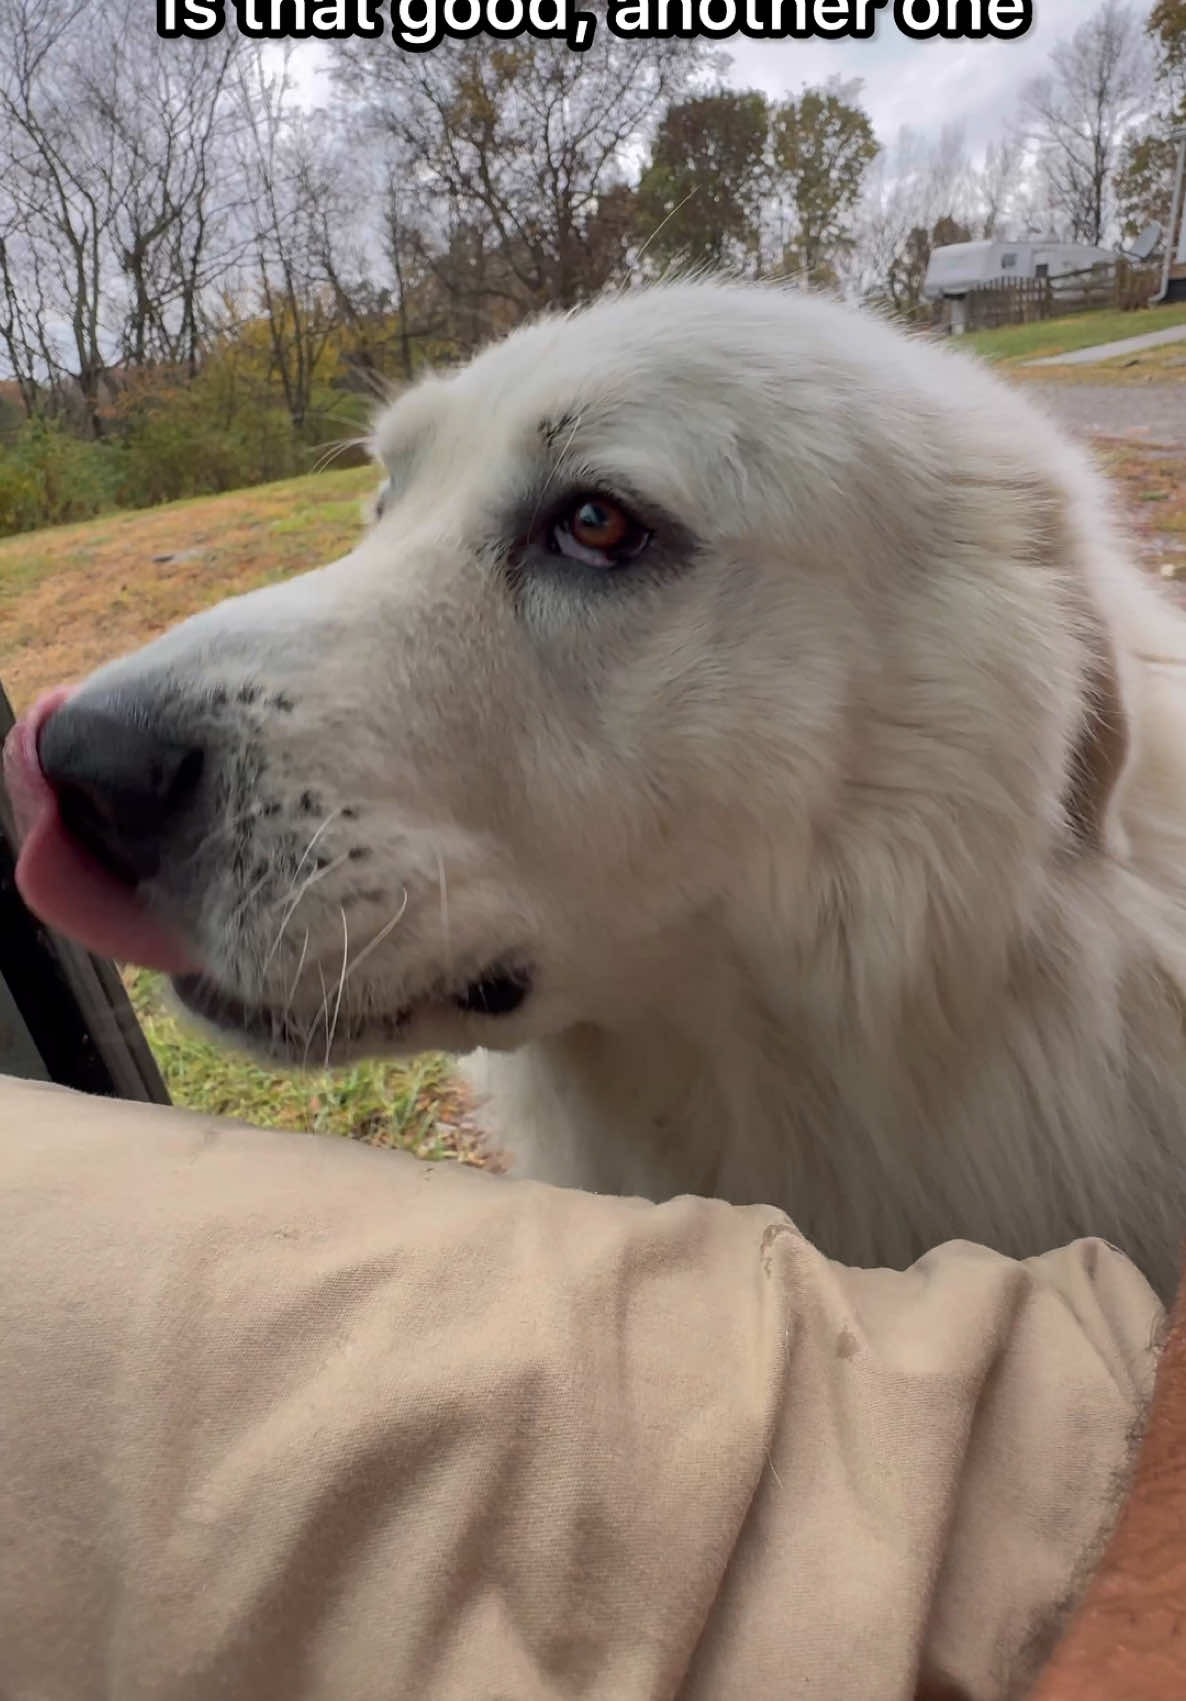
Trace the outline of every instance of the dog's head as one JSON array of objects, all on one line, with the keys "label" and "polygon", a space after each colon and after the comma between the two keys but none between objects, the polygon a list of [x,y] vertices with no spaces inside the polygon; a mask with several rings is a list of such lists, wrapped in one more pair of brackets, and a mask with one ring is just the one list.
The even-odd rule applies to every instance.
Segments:
[{"label": "dog's head", "polygon": [[452,376],[430,378],[398,401],[376,429],[384,481],[372,525],[347,557],[289,582],[223,603],[43,705],[17,733],[9,774],[32,829],[21,878],[31,905],[96,948],[169,967],[190,1007],[276,1055],[342,1058],[365,1051],[511,1045],[582,1022],[616,1022],[630,1011],[712,972],[721,918],[744,911],[750,929],[820,927],[833,891],[872,843],[925,871],[927,843],[965,809],[964,833],[1008,880],[1010,846],[1059,831],[1061,784],[1080,732],[1087,665],[1067,590],[1058,473],[1045,467],[1037,419],[968,364],[907,341],[874,319],[786,291],[690,285],[638,293],[523,329]]}]

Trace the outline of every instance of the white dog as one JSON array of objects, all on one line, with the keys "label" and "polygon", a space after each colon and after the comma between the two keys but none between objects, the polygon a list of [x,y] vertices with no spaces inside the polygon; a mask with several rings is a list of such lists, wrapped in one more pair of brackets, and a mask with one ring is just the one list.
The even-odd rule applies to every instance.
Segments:
[{"label": "white dog", "polygon": [[1121,1245],[1167,1297],[1176,1285],[1186,1204],[1186,625],[1128,558],[1090,465],[1024,400],[966,359],[823,300],[781,290],[692,284],[638,292],[520,330],[457,373],[427,380],[397,402],[376,431],[386,481],[374,526],[346,557],[305,577],[222,604],[37,710],[11,763],[31,831],[21,878],[33,907],[96,946],[170,967],[190,1008],[273,1055],[294,1060],[481,1048],[471,1065],[515,1174],[655,1198],[686,1191],[781,1205],[824,1251],[849,1263],[904,1265],[940,1240],[963,1236],[1021,1256],[1091,1233]]}]

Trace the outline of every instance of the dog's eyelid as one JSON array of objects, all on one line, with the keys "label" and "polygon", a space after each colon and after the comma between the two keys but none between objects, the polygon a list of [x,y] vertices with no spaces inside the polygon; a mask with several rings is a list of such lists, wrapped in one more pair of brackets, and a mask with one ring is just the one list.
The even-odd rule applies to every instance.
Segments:
[{"label": "dog's eyelid", "polygon": [[657,506],[642,496],[624,480],[613,474],[591,467],[566,468],[564,480],[545,493],[545,498],[538,504],[533,531],[539,534],[554,527],[563,517],[582,501],[599,500],[611,503],[620,508],[633,520],[652,533],[665,529],[667,518]]}]

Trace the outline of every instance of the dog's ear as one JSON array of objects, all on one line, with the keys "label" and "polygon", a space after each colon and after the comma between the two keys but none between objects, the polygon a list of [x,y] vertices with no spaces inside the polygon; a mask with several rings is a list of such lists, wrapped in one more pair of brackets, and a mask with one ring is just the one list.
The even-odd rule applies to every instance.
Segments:
[{"label": "dog's ear", "polygon": [[1093,620],[1091,654],[1084,681],[1081,727],[1072,752],[1065,803],[1067,816],[1077,843],[1088,850],[1108,849],[1107,817],[1110,805],[1130,751],[1130,729],[1114,645],[1101,620]]}]

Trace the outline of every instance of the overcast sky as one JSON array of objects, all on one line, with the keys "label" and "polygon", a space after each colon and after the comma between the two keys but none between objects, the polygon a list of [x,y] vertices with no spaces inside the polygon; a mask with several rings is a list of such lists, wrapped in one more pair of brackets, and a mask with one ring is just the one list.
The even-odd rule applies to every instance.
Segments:
[{"label": "overcast sky", "polygon": [[[1051,48],[1097,9],[1091,0],[1035,0],[1033,26],[1023,39],[1010,41],[919,42],[901,34],[883,12],[875,38],[865,41],[760,43],[742,38],[723,44],[733,57],[731,81],[779,94],[838,75],[864,79],[863,101],[880,139],[890,141],[904,124],[931,135],[951,121],[963,121],[970,149],[977,151],[996,136],[1013,113],[1021,83],[1043,70]],[[1141,2],[1137,8],[1143,16],[1151,7]]]},{"label": "overcast sky", "polygon": [[[898,32],[887,12],[880,14],[875,38],[863,41],[757,42],[739,36],[719,44],[733,58],[729,79],[735,85],[761,88],[770,95],[785,94],[836,75],[864,80],[863,101],[880,140],[890,143],[905,124],[927,135],[936,135],[947,122],[962,121],[970,151],[976,155],[1014,117],[1020,84],[1044,69],[1051,48],[1097,10],[1096,0],[1034,0],[1034,22],[1026,37],[1011,41],[918,42]],[[313,43],[300,45],[294,66],[307,97],[315,103],[329,97],[318,71],[323,52]],[[1151,8],[1151,0],[1135,0],[1134,8],[1143,17]],[[386,41],[375,50],[391,50]]]}]

